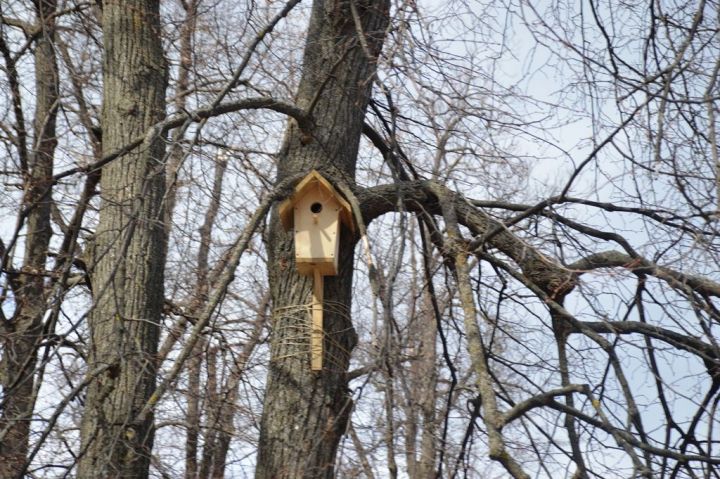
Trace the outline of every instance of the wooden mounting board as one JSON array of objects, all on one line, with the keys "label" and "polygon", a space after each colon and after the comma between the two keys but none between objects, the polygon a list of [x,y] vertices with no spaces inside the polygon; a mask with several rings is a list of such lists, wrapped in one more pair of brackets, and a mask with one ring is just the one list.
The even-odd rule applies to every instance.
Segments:
[{"label": "wooden mounting board", "polygon": [[323,295],[324,279],[319,269],[315,269],[313,272],[312,319],[311,317],[311,336],[310,340],[311,358],[311,370],[316,371],[321,371],[323,366]]}]

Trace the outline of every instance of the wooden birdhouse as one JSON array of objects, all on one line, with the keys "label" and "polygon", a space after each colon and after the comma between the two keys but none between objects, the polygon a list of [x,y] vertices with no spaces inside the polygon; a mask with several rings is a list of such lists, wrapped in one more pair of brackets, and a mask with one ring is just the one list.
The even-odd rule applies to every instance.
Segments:
[{"label": "wooden birdhouse", "polygon": [[340,225],[344,224],[352,231],[354,227],[350,205],[321,174],[314,170],[296,185],[293,195],[280,205],[280,216],[285,229],[294,228],[295,257],[298,273],[311,276],[315,270],[319,270],[322,276],[337,276],[339,249]]},{"label": "wooden birdhouse", "polygon": [[341,223],[353,232],[354,226],[350,205],[321,174],[313,170],[296,186],[293,194],[280,205],[279,214],[284,227],[294,231],[295,260],[297,269],[300,274],[313,276],[313,288],[311,310],[310,344],[311,354],[311,370],[316,371],[322,370],[323,356],[323,304],[324,276],[336,276],[338,270],[339,244]]}]

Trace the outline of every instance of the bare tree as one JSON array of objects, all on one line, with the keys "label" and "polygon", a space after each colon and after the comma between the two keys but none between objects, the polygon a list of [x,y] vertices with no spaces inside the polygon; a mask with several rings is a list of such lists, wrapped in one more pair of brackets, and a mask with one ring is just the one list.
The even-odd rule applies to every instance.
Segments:
[{"label": "bare tree", "polygon": [[[25,223],[25,252],[21,268],[15,269],[12,263],[12,251],[18,238],[17,231],[7,246],[0,241],[1,268],[8,273],[7,278],[15,303],[11,317],[2,316],[2,361],[0,365],[0,380],[4,393],[0,400],[0,477],[12,477],[20,474],[28,454],[30,423],[37,393],[34,375],[38,348],[44,335],[51,334],[50,324],[43,321],[46,310],[46,266],[52,230],[50,222],[52,199],[52,181],[55,148],[57,143],[55,132],[59,98],[58,86],[59,82],[57,61],[54,49],[56,1],[37,0],[33,5],[35,15],[32,23],[21,26],[25,33],[36,37],[34,53],[35,83],[35,110],[31,130],[25,119],[18,70],[19,57],[8,46],[5,30],[0,31],[0,49],[3,55],[12,99],[17,160],[23,192],[17,229]],[[1,296],[7,297],[7,288]]]},{"label": "bare tree", "polygon": [[[2,225],[2,390],[0,397],[0,477],[8,477],[365,477],[719,477],[720,348],[718,344],[718,182],[717,117],[720,112],[718,4],[711,2],[471,2],[417,3],[368,0],[289,2],[119,1],[48,0],[39,3],[5,2],[0,8],[0,143],[4,192],[0,207],[15,223]],[[309,369],[311,278],[297,274],[292,234],[282,228],[275,207],[312,168],[321,171],[352,206],[355,231],[342,230],[339,276],[325,278],[323,371]]]},{"label": "bare tree", "polygon": [[[99,224],[94,237],[91,278],[95,305],[89,316],[90,336],[88,363],[90,371],[106,365],[109,369],[89,384],[83,417],[78,475],[89,478],[94,475],[139,477],[147,474],[153,439],[152,418],[136,421],[137,413],[153,392],[155,381],[154,355],[158,345],[160,315],[163,303],[163,274],[165,239],[161,203],[165,191],[163,162],[164,144],[158,133],[150,132],[137,150],[102,168]],[[103,4],[102,19],[104,55],[103,68],[102,145],[106,154],[124,146],[164,117],[166,72],[165,62],[159,40],[159,2],[120,2]]]}]

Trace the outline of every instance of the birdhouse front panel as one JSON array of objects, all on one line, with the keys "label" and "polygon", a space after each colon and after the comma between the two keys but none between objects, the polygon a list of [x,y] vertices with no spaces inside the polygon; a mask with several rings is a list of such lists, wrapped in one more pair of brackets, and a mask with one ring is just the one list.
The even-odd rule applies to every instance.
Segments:
[{"label": "birdhouse front panel", "polygon": [[319,270],[321,275],[337,275],[340,227],[340,203],[325,189],[316,184],[316,187],[308,188],[294,204],[294,212],[295,256],[298,272],[305,275],[312,275],[315,269]]}]

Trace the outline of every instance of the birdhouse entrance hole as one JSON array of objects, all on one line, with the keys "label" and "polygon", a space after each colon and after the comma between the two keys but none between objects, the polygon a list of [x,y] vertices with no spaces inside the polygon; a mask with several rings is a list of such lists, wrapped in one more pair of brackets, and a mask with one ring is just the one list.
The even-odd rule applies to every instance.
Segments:
[{"label": "birdhouse entrance hole", "polygon": [[312,204],[310,208],[311,212],[315,214],[319,214],[322,210],[322,204],[318,202],[316,202]]}]

